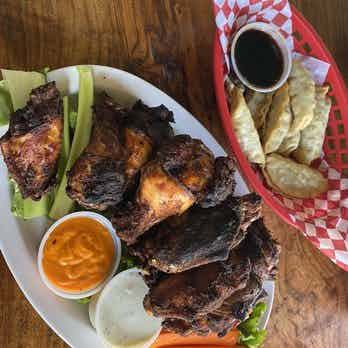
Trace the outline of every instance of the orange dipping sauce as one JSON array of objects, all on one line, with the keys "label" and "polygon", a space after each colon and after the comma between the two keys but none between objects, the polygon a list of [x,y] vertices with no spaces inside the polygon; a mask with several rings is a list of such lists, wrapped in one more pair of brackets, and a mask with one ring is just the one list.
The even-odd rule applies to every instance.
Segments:
[{"label": "orange dipping sauce", "polygon": [[91,218],[85,217],[76,217],[64,221],[56,227],[50,235],[45,244],[43,251],[42,266],[47,279],[55,286],[61,290],[76,293],[86,291],[96,287],[108,277],[113,266],[115,258],[115,248],[113,239],[108,229],[101,223]]}]

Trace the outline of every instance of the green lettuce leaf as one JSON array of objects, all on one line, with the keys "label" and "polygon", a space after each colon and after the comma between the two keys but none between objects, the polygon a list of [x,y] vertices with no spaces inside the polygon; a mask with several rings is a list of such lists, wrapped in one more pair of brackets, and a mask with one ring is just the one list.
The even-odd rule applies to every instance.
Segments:
[{"label": "green lettuce leaf", "polygon": [[45,67],[38,72],[42,74],[43,74],[46,80],[47,80],[47,75],[50,70],[50,69],[49,67]]},{"label": "green lettuce leaf", "polygon": [[9,116],[13,111],[12,103],[11,98],[7,84],[6,80],[2,80],[1,82],[0,80],[0,126],[2,126],[8,124],[9,120]]},{"label": "green lettuce leaf", "polygon": [[77,303],[82,304],[87,304],[91,301],[92,297],[93,296],[89,296],[89,297],[82,298],[77,300]]},{"label": "green lettuce leaf", "polygon": [[66,194],[67,178],[66,174],[71,168],[77,159],[82,153],[89,142],[92,126],[92,108],[94,100],[94,91],[92,71],[89,67],[82,66],[78,67],[79,77],[78,111],[77,115],[76,126],[68,159],[61,181],[59,184],[53,204],[49,214],[50,217],[55,220],[67,214],[73,209],[74,203]]},{"label": "green lettuce leaf", "polygon": [[259,348],[263,343],[265,339],[266,335],[266,330],[259,329],[259,323],[261,318],[265,312],[267,307],[265,303],[259,302],[254,308],[251,314],[248,319],[241,323],[238,327],[238,329],[240,332],[239,344],[243,345],[249,348]]},{"label": "green lettuce leaf", "polygon": [[[14,111],[25,106],[29,98],[31,90],[46,83],[45,75],[37,72],[30,72],[10,70],[6,70],[2,69],[1,71],[5,82],[5,85],[9,92],[11,98],[13,109]],[[11,179],[10,189],[12,194],[11,197],[11,210],[15,216],[26,219],[47,215],[51,200],[51,195],[49,194],[44,195],[39,201],[34,201],[29,198],[23,199],[17,184]]]},{"label": "green lettuce leaf", "polygon": [[13,108],[14,111],[25,106],[29,98],[31,90],[42,85],[46,83],[45,77],[42,73],[36,72],[31,72],[11,70],[1,69],[2,75],[6,83],[11,96]]},{"label": "green lettuce leaf", "polygon": [[17,217],[24,219],[31,219],[36,217],[43,216],[47,215],[51,202],[51,195],[47,194],[42,197],[40,201],[34,201],[29,198],[23,199],[22,195],[16,182],[12,179],[10,179],[9,184],[10,184],[11,204],[11,212]]}]

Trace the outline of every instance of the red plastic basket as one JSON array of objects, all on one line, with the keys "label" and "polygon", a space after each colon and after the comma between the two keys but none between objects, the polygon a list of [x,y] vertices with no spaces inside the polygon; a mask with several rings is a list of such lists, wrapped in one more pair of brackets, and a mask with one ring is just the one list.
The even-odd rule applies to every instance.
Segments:
[{"label": "red plastic basket", "polygon": [[[314,57],[327,62],[331,64],[325,83],[330,86],[329,96],[332,98],[332,105],[324,146],[325,159],[331,167],[335,169],[340,173],[341,177],[348,178],[348,95],[346,86],[334,60],[321,39],[314,29],[296,9],[292,6],[292,14],[293,34],[295,50],[300,53]],[[217,33],[215,37],[214,54],[214,80],[217,103],[224,129],[228,139],[230,147],[236,157],[242,173],[253,189],[261,195],[267,205],[271,207],[274,211],[288,223],[303,231],[309,239],[311,239],[302,225],[292,219],[287,208],[278,201],[269,189],[265,186],[263,181],[252,167],[245,156],[242,152],[231,125],[229,110],[224,87],[224,59],[218,35]],[[345,252],[348,248],[348,240],[343,241],[345,248]],[[316,239],[311,241],[319,248],[319,244]],[[348,265],[343,265],[337,262],[344,269],[348,270]],[[330,255],[330,252],[322,251],[335,261]],[[334,189],[330,186],[330,190]],[[336,189],[340,190],[340,186]]]}]

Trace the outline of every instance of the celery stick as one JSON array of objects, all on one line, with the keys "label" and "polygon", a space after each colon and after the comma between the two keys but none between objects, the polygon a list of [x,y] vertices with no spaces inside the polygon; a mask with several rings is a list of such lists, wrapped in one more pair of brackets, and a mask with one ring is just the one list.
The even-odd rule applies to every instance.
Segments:
[{"label": "celery stick", "polygon": [[60,182],[63,176],[65,170],[69,155],[70,151],[70,137],[69,116],[69,101],[68,96],[64,96],[63,99],[64,118],[63,135],[62,147],[59,161],[58,166],[58,183]]},{"label": "celery stick", "polygon": [[67,195],[66,192],[67,179],[66,174],[70,169],[88,144],[92,127],[92,110],[94,95],[93,79],[91,69],[87,67],[82,66],[78,67],[79,77],[78,111],[77,115],[76,126],[69,156],[63,176],[58,188],[53,205],[48,215],[53,219],[58,219],[67,214],[72,210],[74,203]]},{"label": "celery stick", "polygon": [[[2,69],[1,71],[7,87],[10,93],[11,98],[14,111],[25,106],[29,98],[31,90],[46,83],[44,75],[37,72],[30,72],[7,70]],[[12,184],[11,209],[14,215],[26,219],[30,219],[35,217],[48,215],[50,202],[50,194],[46,194],[38,201],[34,201],[29,198],[23,199],[17,184],[12,179]]]},{"label": "celery stick", "polygon": [[94,101],[94,92],[92,71],[89,67],[81,66],[78,67],[79,75],[79,84],[78,107],[78,112],[75,131],[70,154],[67,166],[69,170],[75,162],[77,158],[81,155],[83,151],[88,144],[89,143],[92,126],[92,108]]},{"label": "celery stick", "polygon": [[1,81],[0,82],[0,126],[2,126],[8,124],[9,118],[9,116],[13,111],[12,103],[11,98],[7,84],[7,81],[3,80]]},{"label": "celery stick", "polygon": [[69,114],[69,122],[70,128],[74,130],[76,126],[77,116],[77,112],[73,111],[72,110]]}]

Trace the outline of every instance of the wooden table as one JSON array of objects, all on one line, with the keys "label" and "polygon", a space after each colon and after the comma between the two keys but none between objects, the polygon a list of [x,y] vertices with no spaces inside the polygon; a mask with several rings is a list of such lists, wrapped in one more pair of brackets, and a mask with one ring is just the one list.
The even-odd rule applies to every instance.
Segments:
[{"label": "wooden table", "polygon": [[[214,33],[213,13],[210,0],[154,1],[147,0],[127,1],[87,0],[65,1],[24,1],[0,0],[0,66],[21,69],[37,69],[47,66],[51,68],[86,63],[114,66],[137,75],[149,81],[173,97],[195,115],[217,138],[225,146],[225,141],[216,108],[212,78],[212,48]],[[264,212],[267,224],[280,242],[283,249],[274,307],[268,329],[269,333],[265,347],[279,348],[286,347],[341,348],[348,347],[348,274],[338,268],[319,252],[295,230],[284,223],[265,206]],[[0,264],[0,347],[9,348],[66,347],[65,343],[57,337],[32,308],[19,289],[2,258]],[[348,19],[348,0],[298,0],[293,2],[312,23],[324,40],[336,59],[346,81],[348,81],[348,30],[346,26]]]}]

